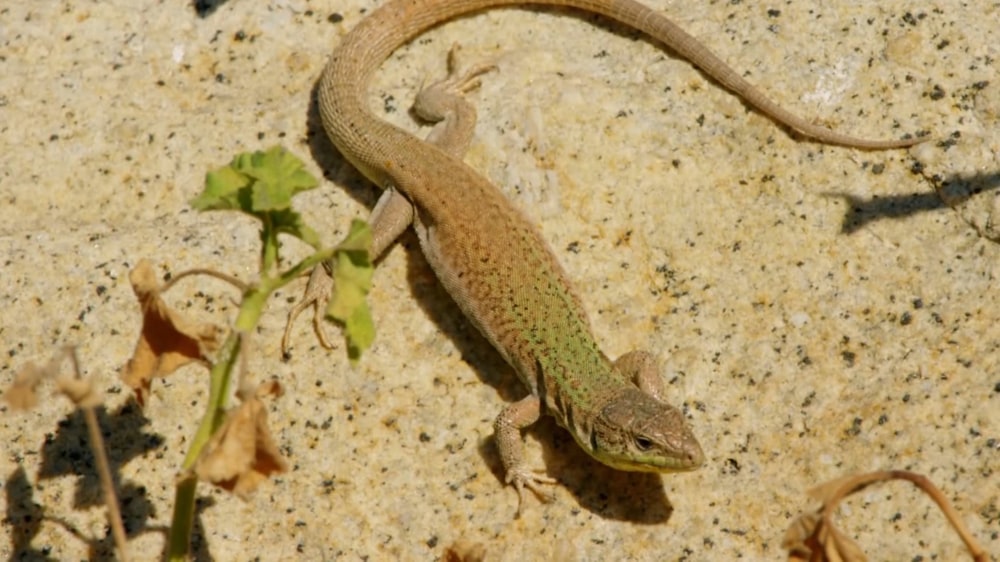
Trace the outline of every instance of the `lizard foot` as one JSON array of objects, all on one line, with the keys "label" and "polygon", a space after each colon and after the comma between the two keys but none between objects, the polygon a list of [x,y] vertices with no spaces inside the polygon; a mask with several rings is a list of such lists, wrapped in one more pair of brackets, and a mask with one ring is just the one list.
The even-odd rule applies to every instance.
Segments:
[{"label": "lizard foot", "polygon": [[506,473],[505,482],[514,486],[518,494],[518,507],[514,518],[519,518],[522,512],[522,508],[524,504],[525,490],[529,490],[545,503],[554,500],[554,494],[541,488],[540,485],[547,485],[556,484],[557,480],[548,476],[544,476],[535,471],[531,471],[523,467],[513,467]]},{"label": "lizard foot", "polygon": [[332,287],[333,281],[325,265],[315,267],[311,274],[302,298],[289,312],[281,344],[283,356],[287,357],[289,353],[288,348],[288,343],[291,327],[294,321],[301,312],[310,306],[314,306],[313,326],[321,345],[327,349],[333,349],[334,347],[327,338],[323,330],[323,317]]},{"label": "lizard foot", "polygon": [[479,88],[481,84],[480,75],[498,69],[497,64],[491,60],[478,63],[468,67],[462,68],[458,61],[459,45],[455,43],[449,51],[447,59],[448,76],[423,88],[418,93],[412,107],[420,117],[430,122],[437,122],[446,118],[451,112],[456,110],[454,104],[463,102],[457,102],[455,98]]},{"label": "lizard foot", "polygon": [[464,68],[459,61],[459,55],[461,48],[458,43],[454,43],[448,52],[447,61],[448,77],[432,86],[444,88],[456,93],[465,94],[480,87],[481,83],[478,77],[483,74],[498,69],[495,57]]}]

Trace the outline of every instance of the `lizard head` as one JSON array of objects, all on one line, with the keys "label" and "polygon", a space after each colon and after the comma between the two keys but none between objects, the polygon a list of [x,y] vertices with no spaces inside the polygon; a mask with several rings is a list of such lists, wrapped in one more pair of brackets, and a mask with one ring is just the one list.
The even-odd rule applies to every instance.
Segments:
[{"label": "lizard head", "polygon": [[619,470],[649,472],[676,472],[696,469],[704,463],[704,453],[679,410],[658,400],[636,388],[626,388],[602,408],[594,421],[590,434],[589,453],[600,462]]}]

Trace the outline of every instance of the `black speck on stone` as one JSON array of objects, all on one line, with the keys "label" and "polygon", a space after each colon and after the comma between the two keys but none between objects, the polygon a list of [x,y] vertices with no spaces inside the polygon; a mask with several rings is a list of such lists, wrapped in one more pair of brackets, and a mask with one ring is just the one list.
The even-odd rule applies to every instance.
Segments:
[{"label": "black speck on stone", "polygon": [[777,9],[768,9],[767,12],[767,16],[773,18],[779,17],[781,13],[781,11]]},{"label": "black speck on stone", "polygon": [[906,326],[904,325],[908,325],[912,323],[912,317],[911,313],[907,311],[902,314],[900,320],[900,324]]},{"label": "black speck on stone", "polygon": [[845,432],[850,436],[858,436],[861,432],[861,428],[863,420],[857,416],[853,420],[850,428]]},{"label": "black speck on stone", "polygon": [[853,367],[855,363],[856,357],[856,353],[849,351],[845,351],[841,353],[842,359],[848,367]]},{"label": "black speck on stone", "polygon": [[872,166],[871,171],[874,175],[880,175],[884,172],[885,168],[885,164],[883,163],[877,163]]},{"label": "black speck on stone", "polygon": [[327,19],[328,22],[333,23],[337,23],[342,22],[344,18],[342,14],[338,13],[334,12],[336,13],[331,14]]}]

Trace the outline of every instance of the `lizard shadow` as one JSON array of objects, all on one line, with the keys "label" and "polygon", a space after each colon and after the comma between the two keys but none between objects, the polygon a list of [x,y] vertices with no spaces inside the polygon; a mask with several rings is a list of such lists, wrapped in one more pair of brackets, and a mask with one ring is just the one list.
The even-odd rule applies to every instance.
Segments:
[{"label": "lizard shadow", "polygon": [[886,219],[899,219],[923,213],[961,205],[975,197],[1000,188],[1000,171],[966,176],[955,175],[944,178],[937,178],[933,180],[935,191],[931,192],[888,196],[874,196],[869,199],[863,199],[845,192],[827,192],[822,195],[843,199],[848,206],[841,228],[842,234],[851,234],[876,221]]},{"label": "lizard shadow", "polygon": [[[599,463],[578,447],[572,437],[549,416],[544,417],[525,432],[542,444],[544,464],[559,479],[559,483],[572,493],[583,508],[608,518],[643,524],[660,524],[668,521],[673,511],[658,474],[619,471]],[[454,345],[482,382],[496,389],[502,401],[497,404],[497,415],[503,406],[526,396],[526,391],[512,369],[492,346],[466,318],[452,298],[439,283],[422,254],[412,229],[408,229],[396,243],[405,247],[407,259],[407,281],[418,305]],[[373,207],[378,190],[340,154],[323,132],[316,95],[318,83],[314,87],[307,120],[308,131],[307,142],[313,158],[323,171],[324,177],[364,205]],[[490,437],[479,442],[478,450],[500,485],[504,486],[504,470],[494,439]]]}]

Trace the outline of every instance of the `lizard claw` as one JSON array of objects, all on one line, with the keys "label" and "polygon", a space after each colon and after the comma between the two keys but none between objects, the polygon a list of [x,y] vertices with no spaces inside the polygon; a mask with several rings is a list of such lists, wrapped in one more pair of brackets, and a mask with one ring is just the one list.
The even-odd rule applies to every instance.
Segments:
[{"label": "lizard claw", "polygon": [[523,467],[514,467],[509,470],[505,478],[505,482],[514,486],[518,494],[518,507],[514,518],[519,518],[522,512],[522,508],[524,503],[525,489],[529,490],[533,493],[541,500],[546,503],[554,500],[554,494],[541,488],[543,484],[548,485],[555,484],[559,481],[553,478],[539,474],[537,471],[531,471]]},{"label": "lizard claw", "polygon": [[462,94],[467,93],[480,87],[481,83],[478,77],[483,74],[498,69],[498,65],[493,60],[483,61],[467,67],[460,64],[459,59],[460,46],[456,42],[449,51],[447,62],[449,74],[448,78],[440,82],[440,86]]},{"label": "lizard claw", "polygon": [[327,338],[323,330],[323,324],[322,320],[331,291],[333,281],[330,275],[323,266],[316,266],[311,274],[302,298],[289,312],[286,323],[281,346],[283,356],[287,357],[289,353],[288,348],[291,327],[294,321],[301,312],[310,306],[314,306],[313,326],[321,346],[327,349],[333,349],[334,347]]}]

